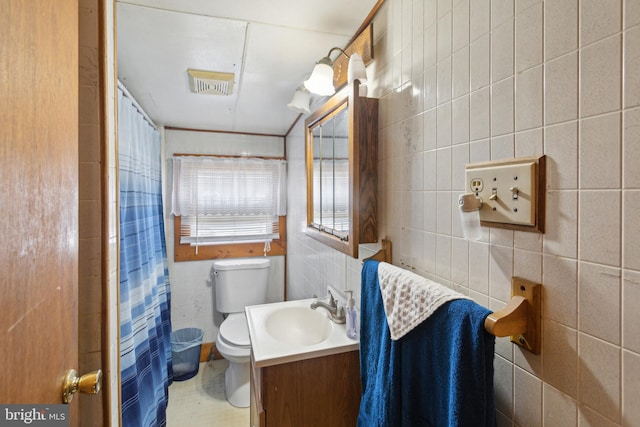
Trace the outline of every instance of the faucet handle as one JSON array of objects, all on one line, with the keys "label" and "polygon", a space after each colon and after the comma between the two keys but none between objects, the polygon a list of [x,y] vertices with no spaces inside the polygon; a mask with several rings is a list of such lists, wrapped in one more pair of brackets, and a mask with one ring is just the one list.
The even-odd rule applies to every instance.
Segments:
[{"label": "faucet handle", "polygon": [[331,292],[332,291],[328,291],[329,299],[329,304],[332,306],[337,306],[337,303],[334,297]]}]

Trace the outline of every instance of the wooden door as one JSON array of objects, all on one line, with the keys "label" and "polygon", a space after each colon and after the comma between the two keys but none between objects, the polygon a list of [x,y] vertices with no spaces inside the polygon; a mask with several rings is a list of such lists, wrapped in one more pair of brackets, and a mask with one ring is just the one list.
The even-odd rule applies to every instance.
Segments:
[{"label": "wooden door", "polygon": [[[61,403],[61,387],[66,370],[77,367],[78,186],[78,3],[73,0],[1,0],[0,6],[0,327],[0,403],[46,404]],[[77,410],[71,402],[71,426],[76,424]]]}]

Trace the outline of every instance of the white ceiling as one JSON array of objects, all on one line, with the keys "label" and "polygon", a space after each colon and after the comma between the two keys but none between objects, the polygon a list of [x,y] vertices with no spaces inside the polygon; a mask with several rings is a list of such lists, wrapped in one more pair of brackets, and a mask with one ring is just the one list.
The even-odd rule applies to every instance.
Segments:
[{"label": "white ceiling", "polygon": [[[286,108],[296,89],[308,76],[317,60],[326,55],[333,46],[345,47],[374,6],[377,0],[119,0],[117,4],[118,77],[156,124],[185,128],[285,135],[299,114]],[[187,72],[188,68],[236,73],[233,95],[225,96],[195,94],[190,91]],[[314,97],[312,104],[321,101]]]}]

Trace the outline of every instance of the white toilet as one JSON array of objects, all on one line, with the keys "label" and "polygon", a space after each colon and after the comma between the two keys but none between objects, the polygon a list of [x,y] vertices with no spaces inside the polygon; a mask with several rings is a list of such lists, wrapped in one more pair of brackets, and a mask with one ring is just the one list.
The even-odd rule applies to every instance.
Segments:
[{"label": "white toilet", "polygon": [[245,310],[245,306],[266,303],[267,288],[270,264],[270,260],[266,258],[249,258],[247,259],[232,259],[216,261],[213,265],[215,280],[215,297],[216,309],[227,316],[220,326],[216,341],[216,347],[222,356],[230,362],[225,374],[225,391],[228,402],[237,407],[248,407],[250,403],[250,353],[251,349]]}]

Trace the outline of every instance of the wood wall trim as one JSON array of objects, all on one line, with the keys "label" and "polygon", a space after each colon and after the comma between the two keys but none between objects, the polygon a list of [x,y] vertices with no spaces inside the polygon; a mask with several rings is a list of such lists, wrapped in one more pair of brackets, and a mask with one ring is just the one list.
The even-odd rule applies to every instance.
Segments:
[{"label": "wood wall trim", "polygon": [[350,45],[373,21],[379,10],[383,4],[385,0],[379,0],[374,6],[367,17],[365,19],[352,38],[349,42]]},{"label": "wood wall trim", "polygon": [[[300,113],[289,128],[284,136],[286,142],[286,137],[289,136],[289,135],[301,118],[303,114],[304,113]],[[286,143],[285,144],[285,154],[286,152]]]},{"label": "wood wall trim", "polygon": [[200,358],[200,362],[206,362],[212,360],[219,360],[224,358],[219,352],[216,347],[215,342],[208,342],[206,343],[202,343],[201,347]]},{"label": "wood wall trim", "polygon": [[[101,197],[102,202],[101,217],[101,251],[103,255],[101,262],[101,336],[101,356],[102,370],[106,378],[110,378],[114,375],[120,376],[120,365],[119,358],[115,365],[118,369],[117,373],[112,372],[112,362],[110,353],[111,319],[110,280],[110,270],[112,265],[118,261],[108,256],[110,248],[110,223],[115,223],[116,218],[110,218],[108,206],[115,195],[109,194],[109,163],[105,160],[109,158],[109,133],[115,125],[109,122],[108,85],[109,72],[107,72],[109,65],[108,61],[107,12],[107,0],[97,0],[98,16],[97,28],[99,60],[98,71],[98,86],[100,103],[99,110],[100,141]],[[112,392],[111,381],[103,381],[102,400],[102,415],[103,425],[108,426],[112,425],[112,406],[119,405],[120,397],[117,402],[111,402]],[[120,346],[118,341],[118,355]],[[119,325],[119,318],[116,323]]]},{"label": "wood wall trim", "polygon": [[259,133],[232,131],[212,130],[189,128],[183,128],[179,127],[165,126],[165,130],[186,131],[196,132],[215,133],[242,135],[256,136],[271,137],[284,138],[286,135]]}]

